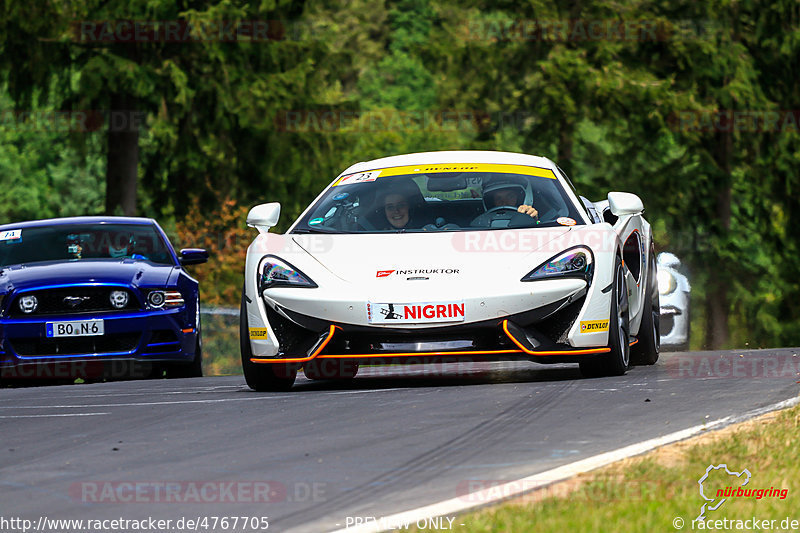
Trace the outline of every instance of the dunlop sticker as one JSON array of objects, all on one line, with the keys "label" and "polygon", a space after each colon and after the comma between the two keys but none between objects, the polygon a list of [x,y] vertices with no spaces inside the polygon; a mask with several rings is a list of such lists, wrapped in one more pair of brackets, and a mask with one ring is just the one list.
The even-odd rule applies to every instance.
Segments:
[{"label": "dunlop sticker", "polygon": [[607,331],[609,324],[609,320],[601,320],[599,321],[581,321],[580,324],[581,333],[588,333],[600,331]]},{"label": "dunlop sticker", "polygon": [[250,339],[268,339],[268,332],[267,328],[249,328],[249,335]]},{"label": "dunlop sticker", "polygon": [[557,179],[552,169],[541,168],[523,165],[488,163],[462,163],[460,164],[445,164],[411,165],[387,168],[353,174],[341,177],[335,182],[333,186],[370,181],[374,181],[378,178],[417,174],[424,175],[442,173],[462,172],[481,173],[489,172],[496,173],[519,174],[552,179]]}]

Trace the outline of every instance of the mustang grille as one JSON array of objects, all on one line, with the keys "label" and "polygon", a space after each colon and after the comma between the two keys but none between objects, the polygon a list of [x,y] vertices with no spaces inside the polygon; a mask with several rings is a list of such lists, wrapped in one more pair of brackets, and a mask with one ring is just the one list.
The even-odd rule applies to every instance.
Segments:
[{"label": "mustang grille", "polygon": [[[104,286],[102,287],[84,287],[52,289],[28,292],[24,295],[35,295],[38,301],[38,307],[34,312],[27,314],[22,312],[15,300],[9,308],[9,315],[13,317],[22,317],[67,314],[74,314],[103,311],[119,311],[140,309],[139,302],[135,295],[128,290],[115,287]],[[120,310],[112,306],[109,297],[112,290],[125,290],[128,295],[128,303]]]},{"label": "mustang grille", "polygon": [[135,349],[141,336],[139,332],[115,334],[99,336],[51,339],[41,338],[24,338],[10,339],[11,346],[20,356],[72,355],[123,352],[129,352]]}]

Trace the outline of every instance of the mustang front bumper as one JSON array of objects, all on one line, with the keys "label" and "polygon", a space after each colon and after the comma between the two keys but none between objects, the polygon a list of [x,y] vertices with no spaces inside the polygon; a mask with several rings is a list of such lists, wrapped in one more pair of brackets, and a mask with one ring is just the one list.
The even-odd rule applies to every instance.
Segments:
[{"label": "mustang front bumper", "polygon": [[[197,331],[194,327],[186,327],[187,320],[185,308],[142,312],[138,311],[111,314],[58,316],[27,318],[0,318],[0,368],[6,376],[14,374],[13,368],[29,365],[43,365],[62,362],[83,362],[115,360],[161,362],[190,362],[194,356]],[[104,334],[92,336],[47,338],[46,333],[46,322],[100,319],[104,322]]]}]

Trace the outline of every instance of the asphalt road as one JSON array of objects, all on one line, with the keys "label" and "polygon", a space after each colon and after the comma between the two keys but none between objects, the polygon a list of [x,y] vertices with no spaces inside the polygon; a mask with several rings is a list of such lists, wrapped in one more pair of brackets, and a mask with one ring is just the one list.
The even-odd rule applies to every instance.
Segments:
[{"label": "asphalt road", "polygon": [[[328,531],[346,526],[348,517],[383,516],[463,495],[469,482],[516,479],[620,447],[768,405],[799,395],[800,348],[762,351],[665,354],[656,366],[634,368],[624,377],[582,379],[575,365],[544,366],[531,363],[496,363],[364,368],[352,385],[340,386],[299,379],[291,393],[263,394],[249,391],[241,376],[0,389],[0,518],[49,519],[170,519],[172,531],[180,519],[232,517],[267,517],[270,531]],[[197,531],[224,531],[220,521],[215,529],[199,524]]]}]

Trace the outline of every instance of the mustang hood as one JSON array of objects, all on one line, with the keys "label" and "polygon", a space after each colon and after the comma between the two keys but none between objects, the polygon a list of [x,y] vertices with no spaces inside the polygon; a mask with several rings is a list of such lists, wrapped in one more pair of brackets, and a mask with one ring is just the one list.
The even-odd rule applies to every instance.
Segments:
[{"label": "mustang hood", "polygon": [[529,269],[560,251],[547,244],[569,232],[571,228],[553,228],[468,232],[349,235],[286,235],[293,243],[338,277],[349,282],[360,283],[379,280],[383,283],[392,280],[405,281],[410,278],[420,277],[438,281],[442,283],[486,280],[494,272],[505,269],[512,270]]},{"label": "mustang hood", "polygon": [[112,283],[136,286],[161,286],[166,285],[174,266],[170,265],[155,265],[147,262],[125,259],[123,260],[86,260],[67,262],[47,262],[6,267],[0,275],[0,290],[8,291],[12,289],[22,290],[39,287],[66,284],[97,283]]}]

